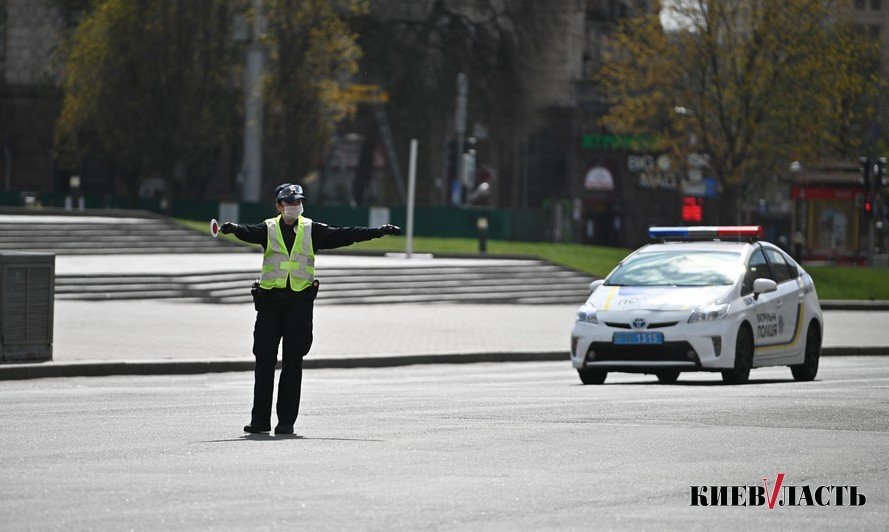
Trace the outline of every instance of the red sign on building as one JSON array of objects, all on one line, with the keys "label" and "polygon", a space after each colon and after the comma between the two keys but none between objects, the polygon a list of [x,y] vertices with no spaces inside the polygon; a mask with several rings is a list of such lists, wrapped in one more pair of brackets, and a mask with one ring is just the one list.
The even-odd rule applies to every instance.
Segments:
[{"label": "red sign on building", "polygon": [[703,203],[703,199],[695,197],[682,197],[682,205],[681,218],[683,222],[702,222]]}]

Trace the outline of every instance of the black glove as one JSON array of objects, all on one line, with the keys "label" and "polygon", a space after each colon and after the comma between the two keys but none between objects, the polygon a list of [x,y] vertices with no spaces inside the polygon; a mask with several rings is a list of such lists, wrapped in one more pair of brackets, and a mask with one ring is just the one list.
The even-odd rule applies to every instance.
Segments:
[{"label": "black glove", "polygon": [[236,224],[229,222],[223,223],[220,227],[219,231],[224,234],[230,234],[234,232],[236,227]]},{"label": "black glove", "polygon": [[391,224],[386,224],[378,228],[382,235],[392,235],[399,236],[403,234],[403,230],[399,227]]}]

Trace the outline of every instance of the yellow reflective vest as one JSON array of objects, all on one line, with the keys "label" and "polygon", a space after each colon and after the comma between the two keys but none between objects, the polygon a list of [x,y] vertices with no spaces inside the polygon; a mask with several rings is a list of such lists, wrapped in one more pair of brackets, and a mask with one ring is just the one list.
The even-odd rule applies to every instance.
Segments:
[{"label": "yellow reflective vest", "polygon": [[286,288],[289,275],[290,286],[293,291],[299,292],[309,287],[315,279],[315,257],[312,244],[312,219],[300,216],[295,227],[296,235],[291,252],[288,254],[281,229],[280,216],[265,220],[268,237],[264,255],[259,287],[264,289],[281,288]]}]

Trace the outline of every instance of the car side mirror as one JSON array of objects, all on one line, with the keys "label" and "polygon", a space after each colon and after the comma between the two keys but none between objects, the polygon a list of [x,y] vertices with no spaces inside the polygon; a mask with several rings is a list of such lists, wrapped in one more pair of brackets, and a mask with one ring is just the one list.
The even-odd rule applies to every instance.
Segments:
[{"label": "car side mirror", "polygon": [[604,279],[598,279],[590,283],[589,288],[589,293],[591,294],[600,286],[604,283]]},{"label": "car side mirror", "polygon": [[765,293],[772,292],[777,290],[777,283],[771,279],[760,278],[755,280],[754,279],[753,288],[754,297],[757,298],[760,294]]}]

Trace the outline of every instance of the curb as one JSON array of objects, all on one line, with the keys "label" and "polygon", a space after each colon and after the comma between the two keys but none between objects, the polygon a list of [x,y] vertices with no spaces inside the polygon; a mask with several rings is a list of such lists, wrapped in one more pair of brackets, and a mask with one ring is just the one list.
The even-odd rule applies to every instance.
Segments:
[{"label": "curb", "polygon": [[820,303],[822,310],[840,310],[863,311],[884,311],[889,310],[889,301],[883,300],[822,300]]},{"label": "curb", "polygon": [[[244,371],[254,371],[253,360],[216,360],[153,361],[115,362],[102,361],[90,362],[53,362],[5,365],[0,365],[0,381],[60,377],[135,376],[156,375],[186,375]],[[304,369],[313,369],[383,368],[422,364],[456,364],[506,362],[569,361],[568,350],[534,352],[501,352],[453,353],[372,357],[312,358],[304,360]],[[827,347],[822,349],[822,356],[889,356],[889,347],[877,346],[860,347]]]}]

